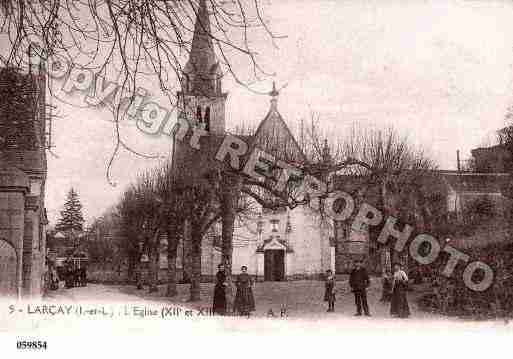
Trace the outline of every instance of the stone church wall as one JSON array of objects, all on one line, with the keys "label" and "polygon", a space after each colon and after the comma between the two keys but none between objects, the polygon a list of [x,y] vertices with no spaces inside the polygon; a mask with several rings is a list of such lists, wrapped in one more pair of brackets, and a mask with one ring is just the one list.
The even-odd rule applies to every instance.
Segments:
[{"label": "stone church wall", "polygon": [[[13,273],[11,270],[11,275],[17,276],[14,280],[17,288],[16,293],[21,290],[22,280],[22,263],[21,259],[22,255],[24,231],[24,197],[22,192],[2,192],[0,187],[0,240],[6,241],[8,243],[13,247],[16,253],[16,266],[17,270]],[[0,296],[7,294],[11,295],[11,290],[7,288],[13,280],[13,278],[3,278],[4,282],[0,284]],[[4,259],[8,260],[6,255]]]},{"label": "stone church wall", "polygon": [[2,68],[0,72],[0,139],[0,239],[5,240],[13,245],[17,254],[17,269],[16,273],[17,295],[41,297],[44,291],[43,277],[45,272],[45,233],[46,218],[44,208],[44,194],[47,169],[45,150],[45,94],[46,82],[43,73],[22,73],[15,69]]}]

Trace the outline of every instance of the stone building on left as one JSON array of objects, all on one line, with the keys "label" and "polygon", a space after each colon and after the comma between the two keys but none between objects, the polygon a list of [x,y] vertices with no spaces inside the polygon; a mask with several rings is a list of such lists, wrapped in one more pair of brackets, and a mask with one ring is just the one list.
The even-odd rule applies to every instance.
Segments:
[{"label": "stone building on left", "polygon": [[47,221],[44,198],[47,173],[46,149],[47,143],[46,78],[41,65],[37,70],[23,71],[11,68],[0,68],[0,298],[8,297],[19,298],[37,298],[43,295],[46,261],[46,244],[45,229]]}]

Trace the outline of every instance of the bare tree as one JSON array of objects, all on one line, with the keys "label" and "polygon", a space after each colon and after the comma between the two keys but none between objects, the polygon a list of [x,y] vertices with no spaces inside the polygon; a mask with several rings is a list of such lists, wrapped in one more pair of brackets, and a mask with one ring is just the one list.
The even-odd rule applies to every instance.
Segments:
[{"label": "bare tree", "polygon": [[[128,241],[127,246],[133,262],[135,258],[135,265],[139,265],[141,250],[145,251],[149,258],[149,291],[153,292],[157,290],[158,263],[161,227],[163,216],[162,212],[163,208],[161,201],[158,196],[155,177],[153,172],[144,173],[138,177],[136,183],[129,188],[124,194],[118,208],[126,237]],[[138,247],[142,244],[143,248]]]},{"label": "bare tree", "polygon": [[[435,163],[420,149],[414,146],[406,136],[401,136],[395,129],[377,130],[362,130],[355,127],[346,136],[340,137],[326,134],[319,124],[319,117],[313,114],[308,125],[302,121],[296,138],[301,153],[297,152],[297,147],[283,142],[283,133],[273,133],[262,137],[258,146],[274,156],[265,180],[256,180],[243,176],[241,191],[256,200],[262,207],[273,209],[284,207],[294,208],[299,205],[308,205],[321,216],[322,222],[329,226],[333,224],[331,218],[326,218],[322,200],[332,192],[342,188],[345,182],[353,182],[349,189],[358,204],[370,202],[375,204],[385,216],[392,215],[406,223],[413,223],[419,231],[424,229],[433,221],[435,216],[429,191],[433,188],[437,176]],[[309,198],[304,196],[296,181],[304,179],[308,174],[327,184],[324,194],[315,206]],[[277,191],[274,186],[280,169],[279,160],[284,160],[295,165],[300,171],[299,177],[290,181],[282,191]]]},{"label": "bare tree", "polygon": [[[352,158],[365,165],[358,170],[350,172],[352,176],[358,178],[360,184],[355,194],[355,198],[360,202],[366,201],[373,203],[385,216],[392,216],[398,219],[403,225],[407,223],[414,225],[417,231],[426,230],[429,223],[433,218],[432,204],[428,199],[437,175],[435,163],[422,151],[413,146],[406,136],[401,136],[392,128],[385,130],[353,131],[350,136],[342,145],[342,152],[348,158]],[[388,251],[393,259],[392,244],[388,242],[388,245],[382,246],[382,250]],[[371,191],[377,199],[368,198]],[[380,229],[376,229],[377,233],[372,234],[376,238]]]},{"label": "bare tree", "polygon": [[123,194],[121,199],[117,207],[120,219],[120,234],[123,240],[120,244],[121,249],[123,250],[128,258],[128,275],[131,279],[140,259],[140,253],[139,244],[141,240],[141,229],[144,222],[144,218],[138,215],[137,196],[135,186],[130,186]]},{"label": "bare tree", "polygon": [[[208,7],[211,31],[204,31],[212,40],[213,45],[220,58],[223,70],[234,78],[237,83],[249,88],[254,80],[269,74],[259,64],[256,52],[252,47],[252,36],[262,33],[273,43],[278,37],[272,32],[263,16],[263,7],[260,1],[182,0],[161,1],[147,0],[100,0],[78,1],[56,0],[5,0],[0,3],[0,34],[3,38],[4,53],[0,60],[6,67],[21,67],[27,65],[27,51],[45,61],[54,56],[62,57],[74,67],[92,70],[97,77],[115,79],[119,86],[116,98],[129,100],[115,103],[112,110],[116,133],[116,146],[108,168],[117,152],[124,149],[139,155],[144,155],[136,151],[124,140],[120,131],[119,123],[136,97],[138,87],[150,78],[157,81],[161,90],[173,108],[177,105],[176,92],[183,87],[181,83],[183,70],[181,65],[190,52],[195,22],[201,9]],[[232,63],[236,57],[238,62],[247,63],[250,73],[236,71]],[[205,28],[207,24],[199,24]]]},{"label": "bare tree", "polygon": [[167,234],[167,246],[168,274],[167,279],[168,283],[166,296],[171,297],[177,295],[176,282],[176,270],[177,250],[180,239],[180,235],[185,219],[185,203],[180,200],[180,196],[174,188],[173,183],[172,169],[171,165],[167,163],[156,171],[155,175],[157,184],[157,191],[163,207],[162,214],[163,216],[161,224],[163,233]]}]

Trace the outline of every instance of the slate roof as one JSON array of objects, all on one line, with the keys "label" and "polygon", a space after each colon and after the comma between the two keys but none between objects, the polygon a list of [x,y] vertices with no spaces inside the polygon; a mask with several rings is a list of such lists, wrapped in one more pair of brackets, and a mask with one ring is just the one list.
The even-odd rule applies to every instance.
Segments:
[{"label": "slate roof", "polygon": [[44,145],[44,99],[42,95],[41,87],[45,79],[37,75],[23,73],[16,69],[8,68],[1,68],[0,73],[0,161],[16,167],[28,173],[45,174],[46,168]]},{"label": "slate roof", "polygon": [[252,147],[257,147],[274,156],[279,159],[286,161],[290,164],[303,165],[306,161],[306,157],[289,128],[277,108],[277,99],[275,96],[271,101],[271,106],[266,116],[260,123],[252,140]]}]

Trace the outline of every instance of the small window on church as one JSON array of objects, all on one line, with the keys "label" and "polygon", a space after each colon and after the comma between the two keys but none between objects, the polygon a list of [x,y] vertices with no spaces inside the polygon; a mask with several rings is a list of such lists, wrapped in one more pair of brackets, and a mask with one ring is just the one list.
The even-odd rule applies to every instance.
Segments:
[{"label": "small window on church", "polygon": [[210,131],[210,107],[207,107],[206,109],[204,118],[205,128],[206,131]]},{"label": "small window on church", "polygon": [[185,74],[184,79],[185,84],[184,84],[185,86],[184,87],[186,91],[187,92],[191,91],[190,80],[189,75]]}]

